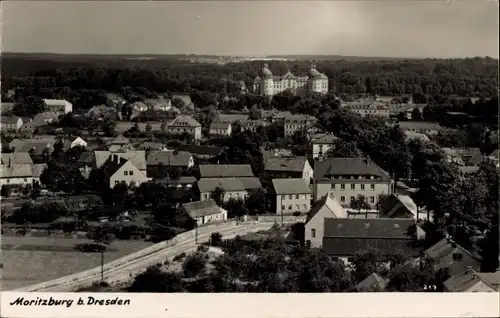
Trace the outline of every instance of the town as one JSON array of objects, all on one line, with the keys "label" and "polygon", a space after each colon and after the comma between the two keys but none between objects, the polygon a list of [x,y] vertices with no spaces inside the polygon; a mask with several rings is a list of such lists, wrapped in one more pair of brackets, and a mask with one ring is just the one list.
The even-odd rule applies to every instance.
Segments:
[{"label": "town", "polygon": [[[20,56],[4,57],[1,115],[1,191],[3,270],[3,289],[15,289],[101,267],[93,275],[64,286],[70,290],[126,290],[136,292],[311,292],[376,291],[497,292],[500,284],[498,222],[498,120],[495,70],[499,61],[487,58],[459,59],[447,64],[439,60],[378,61],[375,68],[391,67],[395,81],[363,73],[366,62],[350,62],[351,72],[341,72],[334,61],[251,61],[220,65],[217,73],[210,73],[211,66],[178,60],[142,62],[166,64],[165,70],[149,68],[104,67],[61,61],[23,61],[33,70],[28,76],[8,66]],[[111,264],[140,253],[141,265],[127,273],[129,280],[117,282],[123,273],[112,273]],[[419,79],[405,78],[397,65],[434,72]],[[459,73],[466,65],[479,66],[467,82],[449,76],[450,68]],[[141,252],[159,245],[155,260]],[[488,83],[477,85],[474,77],[491,76]],[[179,76],[169,75],[168,66],[180,69]],[[40,263],[55,267],[46,274]],[[480,73],[486,62],[489,74]],[[175,241],[188,247],[175,249]],[[29,255],[42,257],[36,264]]]}]

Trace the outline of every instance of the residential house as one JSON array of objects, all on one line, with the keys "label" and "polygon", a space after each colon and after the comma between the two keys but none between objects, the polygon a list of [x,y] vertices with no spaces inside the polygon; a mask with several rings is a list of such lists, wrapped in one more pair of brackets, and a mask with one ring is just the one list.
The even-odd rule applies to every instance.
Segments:
[{"label": "residential house", "polygon": [[424,143],[430,142],[430,140],[428,136],[422,133],[418,133],[413,131],[403,131],[403,136],[404,134],[405,141],[416,140],[418,140]]},{"label": "residential house", "polygon": [[291,137],[298,131],[303,130],[309,127],[317,122],[316,118],[312,116],[303,114],[299,114],[295,115],[290,115],[285,117],[284,122],[285,120],[284,129],[284,134],[286,138]]},{"label": "residential house", "polygon": [[290,178],[286,179],[272,179],[272,191],[275,195],[274,204],[276,213],[279,214],[305,213],[310,212],[311,202],[311,196],[308,183],[303,178]]},{"label": "residential house", "polygon": [[271,175],[276,178],[285,178],[289,177],[296,178],[301,178],[305,180],[309,184],[313,177],[313,170],[306,157],[296,156],[298,157],[273,157],[265,159],[265,171]]},{"label": "residential house", "polygon": [[238,122],[242,131],[246,131],[257,132],[257,129],[260,127],[266,127],[270,125],[270,122],[266,120],[252,120],[248,119],[248,120]]},{"label": "residential house", "polygon": [[108,151],[94,151],[94,155],[92,158],[92,170],[100,169],[109,161],[113,162],[120,165],[123,160],[128,161],[146,176],[147,168],[145,152],[143,151],[112,152]]},{"label": "residential house", "polygon": [[[25,152],[32,153],[36,155],[42,155],[48,150],[49,153],[51,153],[53,149],[54,145],[57,141],[56,139],[48,139],[45,138],[41,139],[15,139],[9,144],[9,148],[13,150],[13,152]],[[66,146],[64,150],[67,150]]]},{"label": "residential house", "polygon": [[261,118],[265,119],[273,123],[281,121],[284,121],[287,116],[291,116],[292,114],[291,112],[287,111],[280,111],[273,109],[271,110],[262,110],[261,113]]},{"label": "residential house", "polygon": [[146,174],[133,164],[132,160],[128,160],[121,156],[116,154],[112,154],[104,164],[103,169],[106,179],[109,180],[109,187],[112,188],[121,183],[125,183],[129,186],[138,186],[143,183],[148,181]]},{"label": "residential house", "polygon": [[182,144],[180,145],[179,146],[179,151],[185,151],[190,153],[194,156],[198,157],[197,158],[206,160],[211,159],[217,156],[221,153],[223,149],[219,147],[214,146],[200,145],[190,145]]},{"label": "residential house", "polygon": [[213,122],[210,126],[209,130],[209,134],[215,136],[229,137],[231,135],[232,131],[231,123],[223,122]]},{"label": "residential house", "polygon": [[200,200],[202,201],[210,199],[212,191],[213,191],[217,188],[222,188],[225,192],[224,196],[223,201],[226,202],[233,198],[245,200],[248,194],[242,181],[237,178],[202,178],[197,182],[197,186],[200,194]]},{"label": "residential house", "polygon": [[317,159],[317,158],[326,156],[329,150],[333,148],[335,143],[338,138],[330,133],[318,133],[311,136],[311,141],[312,155],[313,159]]},{"label": "residential house", "polygon": [[401,121],[397,123],[403,132],[410,131],[410,132],[426,134],[427,135],[437,135],[438,133],[448,131],[449,129],[444,128],[437,123],[431,122],[406,121]]},{"label": "residential house", "polygon": [[109,146],[108,150],[112,152],[118,151],[124,147],[125,146],[130,145],[130,141],[125,137],[123,135],[119,135],[118,137],[109,142]]},{"label": "residential house", "polygon": [[341,108],[348,109],[353,112],[358,114],[363,117],[367,115],[377,116],[378,117],[389,118],[389,108],[385,104],[374,99],[363,99],[365,100],[360,100],[349,102],[341,102]]},{"label": "residential house", "polygon": [[451,277],[444,282],[444,290],[448,292],[499,292],[500,282],[500,273],[499,271],[492,273],[483,273],[474,271],[472,268],[468,268],[463,272],[458,274]]},{"label": "residential house", "polygon": [[318,248],[322,246],[322,244],[324,233],[324,218],[347,218],[347,212],[331,193],[322,197],[314,206],[308,214],[305,223],[304,241],[312,248]]},{"label": "residential house", "polygon": [[138,150],[142,150],[147,152],[154,151],[168,151],[168,149],[166,145],[162,143],[156,142],[144,142],[137,147]]},{"label": "residential house", "polygon": [[0,113],[3,114],[7,114],[12,112],[14,108],[15,103],[11,102],[7,102],[1,101],[0,104]]},{"label": "residential house", "polygon": [[194,161],[193,157],[190,153],[186,152],[178,151],[150,151],[147,156],[147,173],[148,177],[157,178],[163,178],[167,172],[167,168],[174,167],[186,169],[194,166]]},{"label": "residential house", "polygon": [[51,124],[57,123],[60,113],[54,112],[44,112],[38,114],[34,117],[31,119],[23,120],[23,125],[21,128],[22,131],[30,132],[32,133],[39,127]]},{"label": "residential house", "polygon": [[370,205],[375,206],[378,201],[379,194],[393,194],[394,183],[388,174],[369,158],[328,158],[322,161],[315,161],[314,167],[313,193],[315,202],[326,194],[333,192],[335,196],[343,206],[348,206],[358,195],[362,195],[366,197]]},{"label": "residential house", "polygon": [[357,292],[383,292],[387,286],[389,282],[389,280],[380,276],[380,275],[376,273],[372,273],[366,278],[355,286]]},{"label": "residential house", "polygon": [[33,162],[28,152],[18,152],[16,153],[2,153],[0,157],[1,157],[0,173],[0,186],[7,185],[17,185],[15,186],[31,185],[33,182],[33,172],[32,170]]},{"label": "residential house", "polygon": [[445,238],[440,241],[428,249],[423,252],[428,262],[436,271],[442,269],[448,271],[451,276],[461,273],[469,267],[477,272],[480,268],[480,258],[473,254],[454,242],[451,238]]},{"label": "residential house", "polygon": [[291,150],[287,149],[279,149],[265,150],[265,148],[261,146],[261,150],[263,157],[264,162],[269,159],[272,158],[291,157],[293,157],[294,156]]},{"label": "residential house", "polygon": [[23,124],[23,120],[19,117],[15,116],[0,116],[0,126],[3,132],[4,131],[19,131]]},{"label": "residential house", "polygon": [[456,164],[463,167],[464,163],[461,156],[455,149],[446,147],[444,147],[440,150],[444,153],[445,159],[446,157],[447,162]]},{"label": "residential house", "polygon": [[67,114],[73,111],[73,105],[69,102],[65,100],[51,99],[44,99],[45,104],[46,104],[48,109],[52,112],[61,113]]},{"label": "residential house", "polygon": [[87,142],[80,137],[78,137],[72,141],[71,144],[70,148],[71,148],[78,146],[87,148]]},{"label": "residential house", "polygon": [[238,122],[243,122],[248,120],[249,119],[249,115],[247,114],[219,114],[215,120],[214,119],[214,123],[228,123],[232,124]]},{"label": "residential house", "polygon": [[324,218],[324,232],[322,248],[326,253],[333,257],[337,258],[347,264],[352,263],[355,256],[359,251],[375,249],[382,255],[389,255],[395,251],[399,251],[410,257],[419,258],[419,251],[414,247],[417,241],[424,238],[425,234],[413,219],[387,219],[383,218],[369,219],[331,218]]},{"label": "residential house", "polygon": [[187,115],[180,115],[171,121],[167,123],[166,128],[167,132],[171,134],[179,135],[185,133],[191,134],[196,141],[202,138],[201,131],[201,124],[192,117]]},{"label": "residential house", "polygon": [[382,202],[379,213],[381,218],[409,218],[417,220],[420,220],[418,208],[410,196],[406,195],[398,194],[391,194]]},{"label": "residential house", "polygon": [[450,148],[453,149],[460,155],[462,160],[466,166],[478,166],[483,162],[484,158],[479,148]]},{"label": "residential house", "polygon": [[148,107],[149,110],[160,111],[166,112],[170,110],[172,106],[171,104],[171,100],[169,99],[148,99],[144,100],[144,102]]},{"label": "residential house", "polygon": [[415,104],[411,103],[403,104],[396,103],[392,103],[388,105],[389,110],[389,114],[393,116],[396,116],[402,113],[403,113],[405,118],[408,119],[413,119],[412,114],[415,108],[418,109],[423,115],[424,108],[428,105],[426,104]]},{"label": "residential house", "polygon": [[153,182],[160,184],[162,184],[168,187],[192,189],[196,182],[196,178],[192,176],[179,176],[181,177],[175,179],[173,178],[163,178],[153,179]]},{"label": "residential house", "polygon": [[227,211],[221,208],[216,204],[214,200],[210,199],[202,201],[185,203],[181,205],[180,209],[187,213],[191,218],[195,220],[197,225],[200,225],[227,220]]},{"label": "residential house", "polygon": [[207,164],[199,165],[200,175],[201,178],[227,178],[250,177],[254,177],[254,175],[251,166],[248,164],[221,165]]}]

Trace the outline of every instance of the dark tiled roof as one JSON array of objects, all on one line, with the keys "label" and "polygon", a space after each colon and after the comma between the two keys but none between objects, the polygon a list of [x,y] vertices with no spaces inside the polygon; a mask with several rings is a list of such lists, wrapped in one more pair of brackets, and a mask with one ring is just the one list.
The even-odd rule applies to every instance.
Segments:
[{"label": "dark tiled roof", "polygon": [[300,178],[285,178],[283,179],[273,179],[272,182],[275,193],[279,195],[296,194],[310,194],[309,184],[304,179]]},{"label": "dark tiled roof", "polygon": [[404,121],[402,122],[398,122],[398,124],[402,130],[410,129],[411,130],[440,130],[444,129],[437,123],[431,122],[420,122],[408,121]]},{"label": "dark tiled roof", "polygon": [[428,249],[424,251],[424,254],[429,258],[435,261],[447,255],[457,249],[474,257],[471,253],[459,245],[455,244],[452,244],[451,240],[449,243],[448,239],[445,238],[440,241]]},{"label": "dark tiled roof", "polygon": [[307,159],[304,157],[272,157],[266,159],[265,166],[265,171],[273,171],[294,172],[302,172],[306,163]]},{"label": "dark tiled roof", "polygon": [[252,169],[250,165],[246,164],[237,164],[233,165],[199,165],[200,173],[201,178],[213,178],[236,177],[254,177]]},{"label": "dark tiled roof", "polygon": [[259,179],[260,178],[252,177],[242,177],[238,178],[243,184],[246,190],[253,190],[262,188],[262,185]]},{"label": "dark tiled roof", "polygon": [[153,181],[154,183],[165,184],[173,185],[182,184],[193,184],[196,182],[196,178],[192,176],[182,176],[177,179],[164,178],[158,179],[154,179]]},{"label": "dark tiled roof", "polygon": [[182,204],[183,209],[189,214],[189,216],[193,218],[198,217],[210,215],[217,214],[221,212],[220,208],[217,205],[214,200],[210,199],[209,200],[193,202]]},{"label": "dark tiled roof", "polygon": [[386,288],[388,281],[376,273],[373,273],[356,285],[356,289],[360,292],[371,292],[382,291]]},{"label": "dark tiled roof", "polygon": [[325,228],[324,237],[340,237],[345,238],[349,237],[360,238],[369,238],[373,239],[378,238],[392,238],[394,239],[409,238],[408,231],[416,225],[415,220],[411,219],[383,218],[373,219],[326,218],[324,224]]},{"label": "dark tiled roof", "polygon": [[189,152],[194,155],[207,155],[216,156],[221,153],[222,149],[223,148],[211,146],[195,145],[185,145],[183,144],[179,146],[179,150],[181,151],[185,151]]},{"label": "dark tiled roof", "polygon": [[215,122],[210,125],[210,129],[228,129],[231,125],[231,123],[225,122]]},{"label": "dark tiled roof", "polygon": [[418,256],[419,252],[412,247],[413,240],[409,238],[363,238],[341,237],[323,237],[323,248],[329,255],[346,256],[353,256],[360,251],[374,249],[383,254],[388,255],[395,251],[399,251],[412,256]]},{"label": "dark tiled roof", "polygon": [[167,151],[151,151],[147,156],[147,165],[159,165],[160,163],[166,166],[189,166],[189,161],[192,156],[190,153],[182,151],[177,152]]},{"label": "dark tiled roof", "polygon": [[218,187],[222,188],[227,192],[240,191],[244,191],[245,187],[242,181],[237,178],[201,178],[197,183],[199,191],[202,193],[210,192],[214,190]]},{"label": "dark tiled roof", "polygon": [[86,164],[92,164],[94,157],[94,152],[82,152],[80,157],[79,159],[79,163]]},{"label": "dark tiled roof", "polygon": [[372,160],[363,158],[328,158],[323,161],[316,161],[314,167],[314,180],[329,180],[328,175],[342,176],[363,175],[375,176],[384,181],[390,181],[391,179],[389,175],[375,163]]}]

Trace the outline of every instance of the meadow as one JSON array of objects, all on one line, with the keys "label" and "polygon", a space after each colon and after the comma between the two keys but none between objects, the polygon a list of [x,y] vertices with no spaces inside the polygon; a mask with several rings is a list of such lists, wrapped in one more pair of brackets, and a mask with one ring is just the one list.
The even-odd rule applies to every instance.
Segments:
[{"label": "meadow", "polygon": [[[3,273],[2,273],[0,290],[10,290],[33,284],[39,283],[93,268],[100,265],[100,253],[84,253],[72,250],[76,244],[89,243],[90,241],[86,239],[58,238],[48,237],[14,237],[4,236],[1,238]],[[107,252],[105,252],[104,261],[107,262],[117,259],[151,245],[152,243],[136,240],[117,240],[110,244]]]}]

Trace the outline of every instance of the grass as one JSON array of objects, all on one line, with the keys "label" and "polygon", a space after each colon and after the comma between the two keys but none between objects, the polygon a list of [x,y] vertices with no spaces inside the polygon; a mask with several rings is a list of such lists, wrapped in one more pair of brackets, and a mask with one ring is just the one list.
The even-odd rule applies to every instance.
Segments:
[{"label": "grass", "polygon": [[[77,239],[42,237],[9,237],[3,236],[1,241],[2,245],[3,267],[1,290],[9,290],[54,279],[82,271],[87,270],[100,265],[100,253],[84,253],[73,251],[74,245],[91,242],[89,240],[83,239]],[[110,244],[109,249],[105,254],[105,262],[112,261],[151,245],[152,243],[131,240],[127,241],[117,240]]]}]

